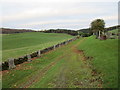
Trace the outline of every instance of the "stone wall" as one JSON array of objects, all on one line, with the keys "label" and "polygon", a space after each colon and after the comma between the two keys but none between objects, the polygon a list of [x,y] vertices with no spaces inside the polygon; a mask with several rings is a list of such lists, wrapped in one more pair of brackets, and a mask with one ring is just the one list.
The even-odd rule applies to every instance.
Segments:
[{"label": "stone wall", "polygon": [[9,60],[1,63],[0,64],[0,70],[3,70],[1,71],[5,70],[12,69],[16,67],[16,65],[29,61],[32,61],[32,58],[36,57],[40,57],[41,55],[42,54],[43,54],[52,50],[54,50],[59,47],[63,45],[69,44],[68,43],[73,41],[77,39],[78,38],[80,37],[76,37],[74,38],[73,38],[69,40],[65,41],[61,43],[59,43],[50,47],[46,48],[45,49],[36,51],[31,53],[32,54],[28,54],[24,56],[22,56],[20,57],[15,59],[13,58],[7,59]]}]

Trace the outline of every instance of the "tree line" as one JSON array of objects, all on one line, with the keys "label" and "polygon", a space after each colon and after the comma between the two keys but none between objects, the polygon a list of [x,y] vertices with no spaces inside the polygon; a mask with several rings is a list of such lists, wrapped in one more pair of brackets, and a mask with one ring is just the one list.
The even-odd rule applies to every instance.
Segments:
[{"label": "tree line", "polygon": [[4,28],[0,28],[0,33],[3,34],[11,34],[18,33],[31,32],[35,32],[37,31],[25,29],[16,29]]},{"label": "tree line", "polygon": [[74,30],[61,29],[52,29],[43,31],[45,33],[64,33],[69,34],[74,36],[78,35],[78,32]]},{"label": "tree line", "polygon": [[29,30],[31,29],[27,30],[29,29],[17,29],[3,28],[0,29],[0,33],[3,34],[10,34],[17,33],[32,32],[37,32],[52,33],[63,33],[75,36],[79,35],[83,37],[87,37],[93,35],[93,34],[96,35],[96,38],[100,37],[100,35],[104,35],[105,33],[106,32],[111,30],[120,28],[120,25],[113,26],[111,27],[105,28],[105,24],[104,20],[100,19],[95,19],[97,20],[92,21],[89,28],[82,29],[78,30],[74,30],[62,29],[52,29],[41,31]]}]

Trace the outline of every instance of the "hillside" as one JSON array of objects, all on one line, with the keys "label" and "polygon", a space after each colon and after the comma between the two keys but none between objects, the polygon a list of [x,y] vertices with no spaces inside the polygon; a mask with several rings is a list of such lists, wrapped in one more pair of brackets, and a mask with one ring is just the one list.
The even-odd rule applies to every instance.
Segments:
[{"label": "hillside", "polygon": [[85,28],[87,29],[83,29],[77,30],[80,32],[86,33],[90,33],[90,28]]},{"label": "hillside", "polygon": [[4,72],[3,75],[3,88],[52,88],[101,88],[116,88],[117,86],[118,80],[117,78],[118,74],[117,67],[118,46],[117,39],[110,39],[105,41],[101,41],[92,36],[85,38],[81,38],[77,40],[48,53],[41,56],[40,58],[36,59],[31,62],[24,63],[16,67],[16,69]]},{"label": "hillside", "polygon": [[120,33],[120,30],[118,29],[113,29],[115,30],[111,30],[108,32],[115,33],[117,33],[115,34]]},{"label": "hillside", "polygon": [[108,87],[110,88],[117,87],[118,83],[118,39],[109,39],[101,41],[102,40],[96,39],[94,38],[96,37],[90,36],[92,37],[88,37],[85,42],[81,43],[81,44],[78,48],[78,49],[83,50],[84,50],[86,55],[88,56],[92,56],[93,57],[92,64],[94,65],[95,69],[96,69],[103,73],[103,81],[104,79],[103,87],[108,88]]},{"label": "hillside", "polygon": [[78,32],[74,30],[61,29],[49,29],[51,30],[46,30],[42,32],[49,33],[64,33],[75,36],[78,35]]},{"label": "hillside", "polygon": [[11,34],[18,33],[31,32],[36,32],[34,30],[24,29],[16,29],[4,28],[0,28],[0,34]]},{"label": "hillside", "polygon": [[[79,30],[75,30],[61,29],[51,29],[42,31],[38,31],[27,29],[16,29],[4,28],[0,28],[0,35],[1,33],[4,34],[9,34],[18,33],[31,32],[38,32],[51,33],[62,33],[69,34],[74,36],[78,35],[78,31],[86,34],[86,33],[90,33],[91,34],[90,28],[84,28]],[[113,26],[105,28],[106,31],[109,31],[120,28],[120,25],[116,25],[114,26]]]},{"label": "hillside", "polygon": [[47,34],[49,33],[34,32],[30,32],[28,33],[24,33],[14,34],[10,34],[2,35],[2,42],[3,48],[2,46],[3,57],[3,61],[7,60],[9,58],[14,58],[22,56],[28,54],[37,50],[46,48],[55,44],[57,44],[61,42],[69,39],[73,37],[74,36],[72,36],[65,34],[51,33]]}]

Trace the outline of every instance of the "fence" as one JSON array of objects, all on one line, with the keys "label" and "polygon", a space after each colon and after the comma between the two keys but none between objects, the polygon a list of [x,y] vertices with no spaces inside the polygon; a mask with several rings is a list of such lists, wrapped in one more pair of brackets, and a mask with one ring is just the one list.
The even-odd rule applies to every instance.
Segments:
[{"label": "fence", "polygon": [[30,54],[28,54],[24,56],[20,57],[16,59],[12,58],[9,58],[8,61],[7,61],[0,63],[0,68],[1,70],[0,71],[3,70],[1,71],[5,70],[12,69],[16,67],[16,65],[20,64],[24,62],[25,62],[29,61],[28,62],[32,61],[32,58],[36,57],[40,57],[41,55],[42,54],[43,54],[49,51],[54,50],[59,47],[63,45],[69,44],[68,43],[73,41],[77,39],[78,38],[80,37],[76,37],[74,38],[73,38],[69,40],[65,41],[61,43],[59,43],[56,45],[50,46],[52,47],[44,48],[46,49],[36,51]]}]

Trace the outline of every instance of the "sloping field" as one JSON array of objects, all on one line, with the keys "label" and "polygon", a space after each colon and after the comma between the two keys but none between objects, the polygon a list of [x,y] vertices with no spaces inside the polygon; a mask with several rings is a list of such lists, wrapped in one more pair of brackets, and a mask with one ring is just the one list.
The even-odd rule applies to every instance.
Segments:
[{"label": "sloping field", "polygon": [[110,40],[102,41],[98,40],[93,37],[89,37],[87,38],[81,38],[57,49],[49,52],[43,55],[39,58],[35,59],[31,62],[27,62],[19,65],[15,69],[7,71],[3,71],[3,88],[100,88],[105,87],[109,88],[109,87],[113,88],[117,87],[117,75],[118,77],[117,70],[117,54],[118,56],[117,48],[118,50],[117,44],[117,40]]},{"label": "sloping field", "polygon": [[2,61],[6,61],[9,58],[16,58],[30,53],[36,51],[40,49],[43,49],[58,43],[62,42],[71,38],[72,38],[74,37],[66,34],[51,33],[47,33],[33,32],[29,32],[31,33],[27,33],[13,34],[8,34],[8,35],[6,34],[2,36],[2,46],[3,44],[2,51],[3,56],[2,59],[3,57]]},{"label": "sloping field", "polygon": [[86,41],[79,46],[78,49],[80,49],[84,50],[86,55],[89,56],[90,56],[94,57],[92,63],[96,69],[102,72],[103,72],[103,81],[104,79],[103,87],[118,87],[118,39],[114,39],[100,40],[94,38],[96,37],[89,37]]},{"label": "sloping field", "polygon": [[120,31],[117,29],[115,29],[108,32],[114,33],[118,33]]}]

